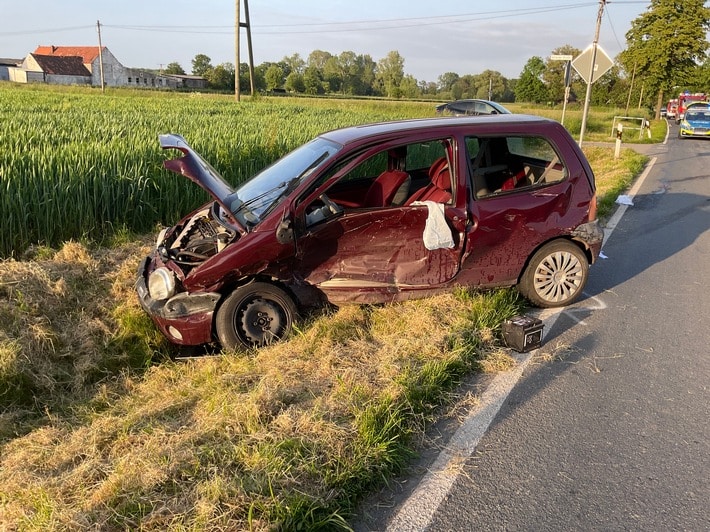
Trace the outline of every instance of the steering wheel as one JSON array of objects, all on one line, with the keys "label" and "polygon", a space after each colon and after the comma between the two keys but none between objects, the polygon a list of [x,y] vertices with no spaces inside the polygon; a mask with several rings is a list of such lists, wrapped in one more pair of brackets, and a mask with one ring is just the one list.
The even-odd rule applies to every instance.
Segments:
[{"label": "steering wheel", "polygon": [[324,193],[319,196],[319,198],[324,204],[331,212],[333,214],[339,214],[343,212],[343,208],[339,205],[334,202]]}]

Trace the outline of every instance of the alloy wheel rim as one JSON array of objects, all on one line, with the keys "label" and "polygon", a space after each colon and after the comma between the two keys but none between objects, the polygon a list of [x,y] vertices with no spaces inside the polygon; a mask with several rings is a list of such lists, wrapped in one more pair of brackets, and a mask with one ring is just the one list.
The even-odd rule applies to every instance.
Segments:
[{"label": "alloy wheel rim", "polygon": [[546,256],[536,269],[533,283],[535,291],[542,299],[551,303],[558,303],[572,298],[580,288],[583,280],[583,270],[579,259],[572,253],[559,251]]}]

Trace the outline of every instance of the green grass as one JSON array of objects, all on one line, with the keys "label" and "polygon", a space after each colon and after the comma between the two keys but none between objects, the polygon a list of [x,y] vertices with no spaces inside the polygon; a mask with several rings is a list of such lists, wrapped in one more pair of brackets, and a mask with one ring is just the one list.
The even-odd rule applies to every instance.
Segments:
[{"label": "green grass", "polygon": [[[514,289],[480,292],[460,289],[451,294],[401,304],[345,307],[304,321],[288,341],[252,353],[232,353],[181,362],[138,306],[133,287],[136,266],[152,245],[155,223],[184,215],[191,201],[177,186],[188,181],[153,172],[164,158],[157,146],[157,133],[171,129],[193,138],[196,147],[235,177],[330,126],[431,113],[431,105],[360,101],[261,100],[238,106],[224,97],[112,92],[103,97],[95,91],[0,86],[0,106],[5,120],[13,107],[23,118],[22,142],[0,134],[6,154],[0,151],[0,183],[19,201],[39,204],[4,214],[26,238],[43,227],[48,231],[81,208],[94,213],[68,224],[75,239],[68,241],[57,232],[10,245],[17,257],[0,261],[0,509],[0,529],[35,530],[135,529],[146,530],[348,530],[347,520],[362,497],[407,466],[426,428],[437,418],[461,379],[473,372],[505,371],[515,363],[500,345],[500,322],[526,308]],[[645,160],[627,149],[617,161],[609,148],[585,147],[600,191],[600,214],[610,211],[616,194],[639,172]],[[149,226],[146,235],[122,218],[112,219],[113,201],[133,214],[149,196],[162,204],[141,222]],[[56,218],[32,220],[44,208]],[[250,138],[246,123],[263,134]],[[296,131],[294,118],[306,131]]]},{"label": "green grass", "polygon": [[[398,102],[375,100],[280,98],[261,98],[236,104],[229,96],[138,91],[115,89],[102,94],[89,88],[73,88],[33,85],[27,86],[0,82],[0,217],[4,225],[0,235],[0,256],[20,256],[31,245],[57,246],[69,239],[107,244],[124,234],[141,234],[171,223],[208,199],[202,189],[162,168],[162,162],[173,155],[162,153],[157,140],[159,133],[179,132],[233,184],[238,184],[282,155],[327,129],[382,120],[433,116],[432,102]],[[616,109],[598,109],[590,113],[587,140],[607,140]],[[561,113],[556,109],[512,104],[512,110],[560,119]],[[581,110],[571,105],[566,126],[574,133],[581,118]],[[660,132],[660,125],[653,123],[654,141]]]}]

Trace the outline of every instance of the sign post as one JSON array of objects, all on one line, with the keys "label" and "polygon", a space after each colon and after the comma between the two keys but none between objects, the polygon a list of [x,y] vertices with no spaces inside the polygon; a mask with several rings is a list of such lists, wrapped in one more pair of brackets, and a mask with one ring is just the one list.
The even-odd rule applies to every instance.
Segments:
[{"label": "sign post", "polygon": [[571,62],[574,56],[566,54],[554,54],[550,56],[550,60],[565,61],[564,74],[564,85],[565,87],[563,105],[562,116],[560,122],[563,126],[565,117],[566,107],[569,99],[571,79]]},{"label": "sign post", "polygon": [[[587,87],[579,141],[580,148],[583,141],[591,96],[591,87],[592,83],[607,71],[613,63],[611,60],[598,46],[599,35],[603,11],[606,0],[600,0],[600,4],[597,19],[594,39],[592,45],[585,50],[572,64],[577,71],[587,82]],[[600,50],[600,59],[603,57],[608,60],[608,67],[605,69],[599,67],[597,56]]]}]

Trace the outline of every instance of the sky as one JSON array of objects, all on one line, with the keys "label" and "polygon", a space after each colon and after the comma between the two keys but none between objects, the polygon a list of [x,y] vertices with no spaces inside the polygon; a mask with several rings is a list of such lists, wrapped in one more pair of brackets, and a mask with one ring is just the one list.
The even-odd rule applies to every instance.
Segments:
[{"label": "sky", "polygon": [[[502,0],[491,2],[476,0],[251,0],[248,4],[254,63],[277,62],[298,53],[305,61],[313,50],[322,50],[338,56],[343,50],[368,55],[377,62],[395,49],[404,59],[404,72],[420,81],[436,81],[444,73],[479,74],[486,70],[498,71],[507,78],[517,78],[528,60],[535,55],[545,59],[556,49],[567,44],[583,50],[593,42],[599,5],[599,0]],[[22,59],[39,45],[98,46],[97,20],[101,25],[101,41],[125,67],[158,69],[177,61],[188,74],[192,69],[192,59],[198,54],[208,55],[213,66],[226,62],[235,63],[235,38],[236,0],[0,0],[0,57]],[[648,8],[650,1],[607,0],[599,35],[599,45],[612,59],[625,47],[625,35],[634,20]],[[246,29],[240,31],[240,62],[248,62]],[[245,0],[241,0],[241,22],[246,23]]]}]

